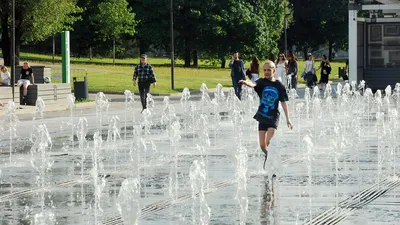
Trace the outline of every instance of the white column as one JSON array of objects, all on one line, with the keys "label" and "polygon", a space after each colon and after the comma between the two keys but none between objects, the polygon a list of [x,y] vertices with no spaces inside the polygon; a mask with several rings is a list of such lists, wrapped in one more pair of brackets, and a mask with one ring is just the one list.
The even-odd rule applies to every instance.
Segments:
[{"label": "white column", "polygon": [[357,10],[349,10],[349,39],[348,43],[349,45],[348,49],[349,53],[349,81],[356,81],[356,83],[358,79],[357,68],[357,61],[358,63],[357,51]]}]

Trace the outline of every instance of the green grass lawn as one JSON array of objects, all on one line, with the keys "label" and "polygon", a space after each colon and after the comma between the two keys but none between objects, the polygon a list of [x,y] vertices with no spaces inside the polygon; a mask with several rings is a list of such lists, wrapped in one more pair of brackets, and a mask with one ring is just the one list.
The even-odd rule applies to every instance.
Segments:
[{"label": "green grass lawn", "polygon": [[[117,65],[112,65],[112,59],[106,58],[94,58],[91,60],[87,58],[75,58],[71,57],[71,79],[76,76],[78,80],[82,80],[86,73],[84,69],[88,70],[87,71],[89,87],[89,91],[94,92],[100,92],[98,91],[109,92],[122,93],[126,90],[137,91],[137,87],[133,87],[132,83],[133,71],[133,65],[139,62],[139,58],[129,59],[116,59]],[[225,87],[232,87],[229,68],[223,69],[209,65],[204,61],[200,60],[199,64],[200,68],[184,68],[182,60],[177,60],[175,71],[175,90],[171,90],[171,70],[168,66],[169,58],[149,58],[148,62],[153,65],[156,74],[157,82],[157,87],[151,89],[151,93],[155,93],[159,94],[166,93],[175,93],[180,92],[186,87],[192,90],[199,90],[202,83],[206,83],[209,88],[215,88],[219,82]],[[21,59],[34,63],[43,64],[50,64],[52,57],[48,55],[43,55],[28,53],[21,53]],[[332,72],[330,76],[330,80],[338,80],[338,67],[343,67],[345,63],[331,62]],[[57,57],[56,65],[52,69],[53,82],[61,82],[53,78],[57,74],[61,74],[61,66],[60,62],[61,58]],[[299,74],[304,71],[304,61],[299,61]],[[304,80],[300,78],[299,82],[304,84]],[[247,62],[245,67],[249,67],[249,62]],[[316,61],[317,67],[320,61]],[[319,70],[317,74],[319,80]]]},{"label": "green grass lawn", "polygon": [[[157,87],[151,89],[151,93],[174,93],[181,92],[186,87],[192,90],[199,90],[202,83],[206,83],[209,88],[215,88],[218,83],[220,83],[224,86],[230,86],[231,82],[228,69],[201,69],[183,68],[181,67],[175,68],[175,90],[171,90],[171,83],[170,68],[166,67],[159,67],[155,66],[154,70],[155,70],[157,81]],[[101,91],[106,92],[118,92],[122,93],[126,90],[137,91],[137,87],[134,87],[132,82],[133,74],[133,67],[123,66],[112,66],[90,65],[75,64],[71,66],[71,83],[74,76],[79,80],[83,80],[86,72],[80,68],[85,68],[88,72],[89,91],[93,92],[97,92]],[[52,69],[52,74],[60,74],[61,72],[60,66],[57,66]],[[55,80],[53,77],[52,82],[60,82],[60,80]]]}]

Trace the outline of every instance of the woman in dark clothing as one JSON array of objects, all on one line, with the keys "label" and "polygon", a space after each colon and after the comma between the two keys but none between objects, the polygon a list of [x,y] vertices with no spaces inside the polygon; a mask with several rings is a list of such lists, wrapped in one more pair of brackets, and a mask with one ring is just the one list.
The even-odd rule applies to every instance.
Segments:
[{"label": "woman in dark clothing", "polygon": [[298,67],[296,58],[294,54],[293,53],[289,53],[288,58],[289,62],[288,65],[288,76],[290,76],[291,80],[290,85],[290,89],[297,89],[297,85],[298,79],[297,74],[298,76]]},{"label": "woman in dark clothing", "polygon": [[329,82],[329,75],[331,71],[331,67],[329,61],[328,61],[326,56],[324,55],[323,54],[322,59],[320,66],[317,70],[321,69],[321,77],[319,82],[320,86],[320,89],[325,89],[326,84]]},{"label": "woman in dark clothing", "polygon": [[255,82],[259,77],[259,65],[260,63],[258,58],[257,57],[253,57],[252,62],[250,65],[251,78],[250,78],[253,83],[255,83]]}]

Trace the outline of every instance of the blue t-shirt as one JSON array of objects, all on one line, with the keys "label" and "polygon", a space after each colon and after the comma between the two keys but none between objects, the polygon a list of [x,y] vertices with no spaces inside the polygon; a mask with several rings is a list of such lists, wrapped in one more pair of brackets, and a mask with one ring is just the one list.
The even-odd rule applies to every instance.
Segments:
[{"label": "blue t-shirt", "polygon": [[256,80],[256,85],[254,88],[258,95],[260,99],[260,104],[257,112],[254,118],[261,123],[277,125],[279,121],[279,116],[280,114],[278,108],[279,102],[283,102],[288,101],[288,96],[286,90],[284,86],[281,82],[277,80],[275,81],[271,81],[265,78]]}]

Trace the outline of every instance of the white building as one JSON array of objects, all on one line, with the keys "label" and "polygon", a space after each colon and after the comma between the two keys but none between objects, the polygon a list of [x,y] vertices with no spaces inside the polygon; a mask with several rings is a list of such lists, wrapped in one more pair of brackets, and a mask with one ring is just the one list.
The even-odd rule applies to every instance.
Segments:
[{"label": "white building", "polygon": [[[355,81],[366,80],[367,86],[373,89],[384,89],[387,85],[391,85],[392,89],[396,83],[400,82],[400,0],[349,0],[349,77],[350,81]],[[359,11],[369,11],[369,18],[362,18],[357,16]]]}]

